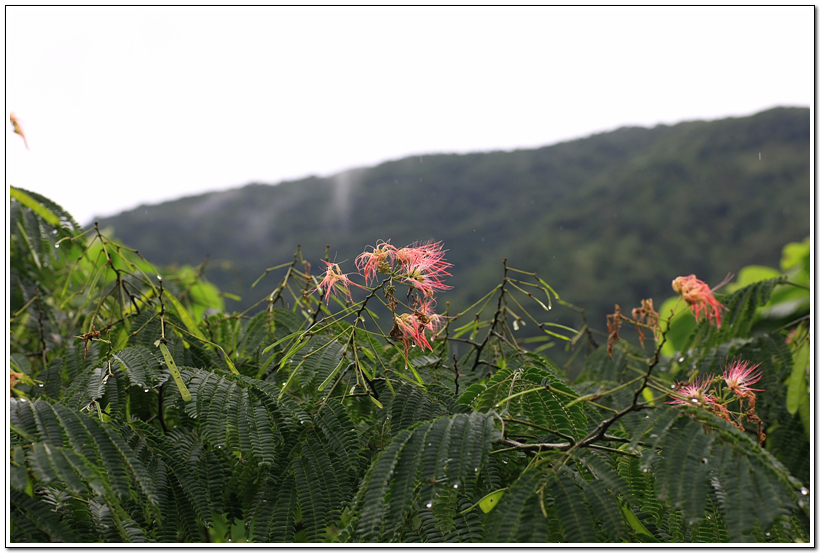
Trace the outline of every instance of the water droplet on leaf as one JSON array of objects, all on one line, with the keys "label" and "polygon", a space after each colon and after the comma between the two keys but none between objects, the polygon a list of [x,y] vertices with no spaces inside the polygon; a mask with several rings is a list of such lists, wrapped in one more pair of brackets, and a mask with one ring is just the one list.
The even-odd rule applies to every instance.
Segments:
[{"label": "water droplet on leaf", "polygon": [[426,505],[427,508],[431,508],[432,506],[432,502],[428,502]]},{"label": "water droplet on leaf", "polygon": [[807,495],[808,493],[808,489],[804,487],[801,487],[800,491],[802,495]]}]

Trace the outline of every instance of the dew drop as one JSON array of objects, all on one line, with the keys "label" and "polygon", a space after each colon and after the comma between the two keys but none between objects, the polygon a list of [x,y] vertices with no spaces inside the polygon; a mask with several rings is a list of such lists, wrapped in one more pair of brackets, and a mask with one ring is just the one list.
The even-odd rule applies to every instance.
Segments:
[{"label": "dew drop", "polygon": [[659,436],[656,434],[652,434],[651,433],[650,438],[656,438]]},{"label": "dew drop", "polygon": [[458,488],[458,482],[457,482],[453,484],[453,488],[456,489]]},{"label": "dew drop", "polygon": [[702,458],[702,464],[708,464],[708,459],[706,458]]},{"label": "dew drop", "polygon": [[678,362],[682,362],[681,363],[686,359],[684,357],[680,357],[678,360]]},{"label": "dew drop", "polygon": [[412,347],[415,348],[416,346],[415,342],[413,345],[412,343]]},{"label": "dew drop", "polygon": [[157,275],[157,279],[160,281],[162,281],[162,277],[159,275]]},{"label": "dew drop", "polygon": [[145,393],[149,392],[149,390],[150,389],[146,388],[144,390]]},{"label": "dew drop", "polygon": [[648,468],[644,468],[643,471],[644,473],[648,473],[649,471],[649,469]]},{"label": "dew drop", "polygon": [[431,508],[432,506],[432,502],[428,502],[426,505],[427,508]]},{"label": "dew drop", "polygon": [[55,244],[55,248],[60,248],[60,245],[59,244]]},{"label": "dew drop", "polygon": [[27,400],[24,398],[20,398],[21,403],[22,402],[26,402]]},{"label": "dew drop", "polygon": [[507,464],[509,463],[505,460],[503,460],[503,464]]},{"label": "dew drop", "polygon": [[478,472],[479,468],[478,470],[478,467],[475,467],[474,470],[474,472]]},{"label": "dew drop", "polygon": [[697,404],[700,402],[696,399],[698,398],[691,398],[691,402],[695,404]]},{"label": "dew drop", "polygon": [[219,449],[222,449],[223,446],[221,445],[217,445],[218,450]]},{"label": "dew drop", "polygon": [[55,228],[53,231],[52,229],[52,234],[55,235],[56,235],[58,231]]},{"label": "dew drop", "polygon": [[38,384],[38,386],[42,388],[43,386],[44,388],[44,384],[42,383]]},{"label": "dew drop", "polygon": [[675,388],[676,390],[676,385],[674,384],[673,384],[669,387],[674,390]]},{"label": "dew drop", "polygon": [[801,487],[800,491],[802,495],[807,495],[808,493],[808,489],[804,487]]},{"label": "dew drop", "polygon": [[765,532],[765,536],[768,537],[772,536],[771,535],[771,533],[769,532]]}]

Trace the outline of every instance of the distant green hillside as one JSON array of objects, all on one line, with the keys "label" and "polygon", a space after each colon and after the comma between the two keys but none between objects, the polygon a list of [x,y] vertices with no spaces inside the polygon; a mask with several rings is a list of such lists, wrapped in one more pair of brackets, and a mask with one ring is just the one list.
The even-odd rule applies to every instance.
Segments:
[{"label": "distant green hillside", "polygon": [[693,273],[712,284],[749,263],[777,266],[782,246],[809,234],[809,109],[777,108],[748,117],[643,128],[626,128],[538,149],[486,153],[414,156],[336,175],[271,185],[253,184],[226,192],[205,194],[136,209],[99,221],[102,227],[114,227],[116,236],[158,264],[182,263],[199,264],[210,254],[207,277],[225,291],[243,296],[238,310],[266,296],[265,285],[249,291],[249,285],[267,268],[290,260],[298,243],[317,270],[328,243],[331,256],[352,272],[354,258],[367,245],[385,238],[400,246],[419,240],[443,240],[453,267],[452,290],[441,296],[439,305],[451,301],[451,312],[463,309],[499,282],[505,257],[511,266],[538,272],[563,298],[588,309],[594,326],[605,327],[604,316],[618,302],[626,311],[648,296],[661,300],[671,295],[670,282],[675,276]]}]

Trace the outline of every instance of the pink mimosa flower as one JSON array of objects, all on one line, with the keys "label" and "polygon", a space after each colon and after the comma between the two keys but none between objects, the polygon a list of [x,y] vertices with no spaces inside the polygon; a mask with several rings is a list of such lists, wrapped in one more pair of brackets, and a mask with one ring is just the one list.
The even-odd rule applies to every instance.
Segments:
[{"label": "pink mimosa flower", "polygon": [[390,263],[391,258],[395,257],[397,251],[395,247],[386,242],[381,242],[370,252],[365,251],[357,257],[355,263],[360,272],[362,272],[368,285],[375,277],[377,272],[387,273],[391,270]]},{"label": "pink mimosa flower", "polygon": [[441,328],[443,326],[445,317],[434,312],[435,299],[431,297],[427,297],[421,301],[421,303],[415,313],[416,318],[421,322],[424,327],[435,335]]},{"label": "pink mimosa flower", "polygon": [[407,356],[410,339],[423,350],[425,349],[433,350],[426,338],[424,332],[425,328],[416,315],[406,313],[395,317],[395,326],[400,330],[401,334],[400,339],[404,342],[405,350],[405,356]]},{"label": "pink mimosa flower", "polygon": [[444,252],[441,248],[441,242],[403,248],[396,252],[396,258],[403,268],[401,277],[403,282],[418,289],[427,297],[431,297],[436,290],[447,290],[452,288],[441,281],[444,276],[452,276],[445,270],[453,266],[444,260]]},{"label": "pink mimosa flower", "polygon": [[705,315],[706,318],[720,329],[721,323],[721,308],[726,309],[725,306],[717,301],[708,285],[692,274],[688,276],[680,276],[673,280],[672,285],[674,291],[682,296],[689,306],[692,313],[695,317],[696,321],[700,321],[701,315]]},{"label": "pink mimosa flower", "polygon": [[445,251],[441,249],[441,242],[434,243],[417,245],[417,244],[396,250],[395,255],[398,262],[404,267],[413,266],[423,264],[440,269],[445,269],[453,266],[443,260]]},{"label": "pink mimosa flower", "polygon": [[349,285],[353,285],[362,288],[363,287],[349,280],[346,274],[343,274],[338,264],[329,262],[322,260],[327,266],[324,277],[322,281],[315,290],[324,294],[327,303],[329,303],[329,296],[337,289],[334,285],[339,284],[344,293],[347,295],[349,300],[352,301]]},{"label": "pink mimosa flower", "polygon": [[711,395],[706,393],[714,378],[711,374],[702,378],[697,378],[689,383],[679,383],[675,385],[677,395],[682,396],[673,398],[666,404],[679,405],[700,406],[704,407],[714,403],[714,399]]},{"label": "pink mimosa flower", "polygon": [[762,374],[758,369],[760,364],[752,365],[748,362],[744,362],[741,360],[734,360],[726,369],[723,374],[724,381],[729,388],[735,395],[742,398],[746,398],[753,394],[754,391],[765,391],[761,389],[755,389],[748,387],[756,383],[761,379]]}]

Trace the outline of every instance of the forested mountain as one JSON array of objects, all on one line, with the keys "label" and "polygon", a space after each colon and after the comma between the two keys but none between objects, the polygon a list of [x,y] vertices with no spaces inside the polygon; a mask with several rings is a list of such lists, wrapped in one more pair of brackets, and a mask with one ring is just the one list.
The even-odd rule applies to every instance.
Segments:
[{"label": "forested mountain", "polygon": [[630,127],[541,148],[503,152],[414,156],[324,178],[313,177],[274,185],[254,184],[225,192],[211,193],[138,208],[98,222],[157,264],[202,263],[209,255],[206,276],[224,291],[240,295],[243,301],[226,305],[228,310],[248,307],[271,291],[249,286],[266,268],[290,261],[298,244],[317,275],[328,244],[329,256],[349,271],[362,246],[383,239],[399,246],[426,240],[442,240],[454,265],[448,283],[455,287],[439,299],[451,302],[451,313],[466,308],[500,280],[503,258],[513,267],[538,272],[562,297],[587,309],[595,326],[604,327],[604,316],[616,302],[631,309],[643,298],[654,297],[657,303],[673,294],[669,284],[674,277],[694,273],[712,285],[749,263],[776,266],[784,243],[805,238],[809,232],[810,113],[806,108],[777,108],[746,117],[645,128]]}]

